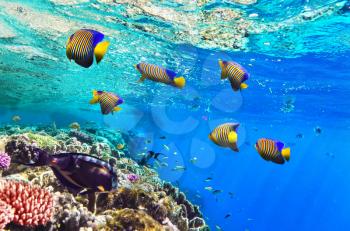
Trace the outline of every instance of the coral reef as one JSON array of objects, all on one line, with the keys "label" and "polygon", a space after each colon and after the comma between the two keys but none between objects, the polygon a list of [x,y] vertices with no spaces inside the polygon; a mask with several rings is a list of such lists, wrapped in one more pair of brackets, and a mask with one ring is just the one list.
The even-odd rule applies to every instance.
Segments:
[{"label": "coral reef", "polygon": [[1,153],[0,151],[0,171],[2,168],[2,170],[6,169],[5,170],[9,168],[11,161],[11,157],[6,153]]},{"label": "coral reef", "polygon": [[50,192],[37,186],[33,186],[23,182],[8,180],[2,180],[0,183],[0,200],[10,206],[14,211],[14,215],[12,221],[16,224],[23,226],[34,227],[40,225],[44,225],[48,223],[51,219],[53,210],[53,198]]},{"label": "coral reef", "polygon": [[6,225],[12,221],[14,217],[14,210],[11,206],[4,202],[0,200],[0,230],[4,229]]},{"label": "coral reef", "polygon": [[[44,127],[31,127],[10,126],[0,129],[0,151],[6,151],[13,161],[9,169],[4,171],[0,190],[0,198],[6,205],[0,203],[0,210],[9,211],[7,216],[0,216],[0,225],[16,230],[37,230],[34,226],[41,225],[39,230],[65,230],[69,231],[82,230],[164,230],[168,231],[209,230],[197,206],[191,204],[183,193],[173,186],[160,180],[156,171],[144,166],[139,166],[133,159],[122,157],[118,154],[128,151],[126,146],[121,150],[116,151],[116,145],[126,143],[122,134],[98,128],[92,128],[76,130],[68,129],[58,129],[52,126]],[[42,148],[51,153],[76,152],[81,152],[100,157],[110,162],[117,172],[119,187],[114,191],[97,194],[96,213],[92,213],[88,210],[89,198],[85,195],[74,195],[68,192],[58,181],[49,167],[30,168],[17,163],[27,163],[35,160],[38,148]],[[22,189],[25,194],[17,202],[13,201],[20,193]],[[16,196],[9,199],[10,190]],[[15,214],[11,218],[11,210]],[[44,213],[39,216],[34,213]],[[54,203],[54,208],[50,209]]]}]

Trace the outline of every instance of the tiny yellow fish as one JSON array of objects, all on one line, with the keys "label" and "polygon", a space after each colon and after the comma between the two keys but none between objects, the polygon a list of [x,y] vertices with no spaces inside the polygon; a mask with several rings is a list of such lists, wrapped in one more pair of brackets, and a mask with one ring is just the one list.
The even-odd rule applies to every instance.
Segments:
[{"label": "tiny yellow fish", "polygon": [[72,123],[68,126],[72,129],[80,130],[80,126],[79,123],[75,122]]},{"label": "tiny yellow fish", "polygon": [[118,150],[122,150],[125,146],[125,144],[121,143],[119,145],[118,143],[116,147]]},{"label": "tiny yellow fish", "polygon": [[12,121],[15,122],[19,122],[21,119],[21,117],[17,115],[15,115],[12,117]]}]

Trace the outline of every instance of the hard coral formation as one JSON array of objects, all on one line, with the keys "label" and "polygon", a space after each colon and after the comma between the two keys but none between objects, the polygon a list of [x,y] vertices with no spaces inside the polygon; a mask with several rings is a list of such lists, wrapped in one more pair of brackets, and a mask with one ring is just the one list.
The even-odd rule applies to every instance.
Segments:
[{"label": "hard coral formation", "polygon": [[111,230],[128,230],[157,231],[161,231],[165,230],[161,225],[146,213],[144,211],[140,210],[126,208],[119,210],[110,210],[103,213],[107,216],[107,222],[106,226]]},{"label": "hard coral formation", "polygon": [[48,223],[51,219],[53,210],[53,198],[50,192],[46,190],[39,187],[28,184],[23,182],[8,180],[2,180],[0,183],[0,201],[4,202],[14,210],[13,223],[23,226],[34,227],[40,225],[44,225]]},{"label": "hard coral formation", "polygon": [[14,216],[14,210],[11,206],[4,202],[0,200],[0,230],[3,230],[7,224],[11,222],[13,220]]},{"label": "hard coral formation", "polygon": [[[208,230],[199,210],[187,200],[184,194],[170,184],[160,180],[155,170],[139,165],[133,160],[129,158],[117,158],[113,148],[116,144],[125,143],[124,137],[120,133],[98,128],[81,129],[79,134],[72,134],[72,129],[52,129],[52,125],[47,127],[17,127],[15,133],[11,127],[0,129],[0,152],[3,148],[15,162],[30,162],[35,158],[36,148],[52,149],[60,153],[72,150],[79,151],[97,156],[101,156],[112,164],[117,172],[119,189],[115,191],[97,194],[97,214],[88,211],[87,206],[89,202],[86,195],[72,195],[58,181],[49,167],[30,168],[26,167],[21,168],[16,164],[11,164],[10,169],[4,172],[6,176],[1,182],[11,182],[26,181],[35,186],[27,186],[47,192],[48,187],[52,192],[51,196],[55,206],[52,212],[52,217],[51,221],[42,226],[43,230],[135,230],[164,230],[169,231]],[[33,220],[31,220],[34,226],[25,228],[21,225],[12,230],[35,230]],[[91,138],[81,139],[80,134],[85,134]],[[50,140],[55,142],[37,142],[38,138],[42,140]],[[48,143],[55,144],[54,148],[48,148]],[[28,185],[22,182],[13,184]],[[15,222],[11,222],[11,231]],[[33,134],[30,139],[27,134]],[[121,152],[128,151],[126,147]],[[28,206],[22,202],[23,206]]]}]

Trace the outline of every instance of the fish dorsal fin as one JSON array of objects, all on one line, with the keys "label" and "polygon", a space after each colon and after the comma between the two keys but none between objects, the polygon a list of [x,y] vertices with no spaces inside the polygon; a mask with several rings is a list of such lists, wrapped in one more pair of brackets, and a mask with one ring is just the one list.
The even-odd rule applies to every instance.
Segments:
[{"label": "fish dorsal fin", "polygon": [[281,152],[284,146],[284,143],[280,141],[275,141],[276,146],[279,152],[280,151]]}]

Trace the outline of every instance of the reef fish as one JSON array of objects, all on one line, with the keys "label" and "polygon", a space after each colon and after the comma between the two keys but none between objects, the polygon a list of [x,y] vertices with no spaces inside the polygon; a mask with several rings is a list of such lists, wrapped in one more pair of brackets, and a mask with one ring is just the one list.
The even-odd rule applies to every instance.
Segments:
[{"label": "reef fish", "polygon": [[101,109],[101,111],[103,115],[107,115],[107,114],[120,111],[122,109],[118,106],[124,102],[122,98],[118,96],[113,93],[101,91],[98,91],[94,90],[93,93],[93,97],[90,101],[90,104],[93,104],[100,103]]},{"label": "reef fish", "polygon": [[256,142],[255,147],[257,151],[263,159],[268,160],[266,161],[271,161],[278,164],[284,164],[285,160],[289,161],[290,157],[290,148],[285,148],[285,144],[283,142],[264,138],[261,138]]},{"label": "reef fish", "polygon": [[66,46],[66,54],[68,59],[71,60],[73,59],[77,64],[86,68],[90,67],[93,63],[93,57],[95,57],[97,64],[101,61],[107,51],[108,47],[110,43],[107,41],[103,41],[105,35],[95,30],[87,29],[82,29],[77,31],[69,37]]},{"label": "reef fish", "polygon": [[228,78],[231,84],[232,90],[237,91],[243,89],[245,89],[249,86],[244,82],[249,78],[249,74],[242,66],[235,62],[229,61],[225,61],[219,60],[219,64],[221,69],[221,79],[225,79]]},{"label": "reef fish", "polygon": [[237,129],[239,125],[238,123],[227,123],[220,125],[213,130],[209,135],[209,139],[213,141],[216,144],[223,147],[228,147],[232,149],[233,151],[238,152],[239,150],[237,146],[237,141],[238,137],[237,133]]},{"label": "reef fish", "polygon": [[142,82],[146,79],[153,80],[151,81],[161,82],[178,88],[182,88],[184,87],[186,82],[184,77],[180,76],[181,77],[177,77],[177,74],[173,71],[166,69],[156,65],[145,63],[140,63],[136,65],[135,66],[135,67],[141,74],[142,75],[139,81]]},{"label": "reef fish", "polygon": [[74,193],[87,194],[91,192],[98,192],[111,191],[117,188],[117,175],[113,168],[113,166],[102,160],[90,155],[78,153],[62,153],[49,155],[46,151],[39,149],[35,150],[34,158],[28,163],[21,163],[30,166],[49,166],[52,170],[59,181],[63,185],[71,192]]}]

